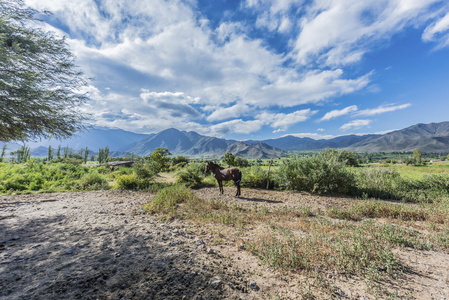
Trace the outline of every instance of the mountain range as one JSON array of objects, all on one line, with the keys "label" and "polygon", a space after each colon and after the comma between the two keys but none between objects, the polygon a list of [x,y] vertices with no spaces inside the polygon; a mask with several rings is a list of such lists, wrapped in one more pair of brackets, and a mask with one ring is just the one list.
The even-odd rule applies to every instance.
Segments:
[{"label": "mountain range", "polygon": [[[324,139],[316,140],[309,138],[301,138],[293,136],[285,136],[280,138],[258,141],[252,140],[244,141],[228,140],[215,137],[204,136],[192,131],[188,132],[171,128],[155,134],[139,134],[117,129],[113,129],[101,127],[94,127],[88,131],[79,133],[73,138],[66,140],[46,140],[28,143],[26,144],[32,148],[32,155],[41,156],[46,155],[45,149],[50,145],[54,148],[67,146],[76,150],[88,147],[92,153],[96,153],[98,149],[107,146],[118,155],[123,155],[127,153],[132,153],[142,156],[147,156],[157,147],[167,147],[173,155],[181,155],[189,157],[196,157],[213,158],[222,157],[226,152],[230,152],[237,156],[248,158],[270,158],[283,156],[292,151],[316,151],[328,148],[343,149],[359,152],[409,152],[419,148],[422,152],[435,153],[449,153],[449,121],[440,123],[419,124],[384,134],[352,135],[342,136],[331,139]],[[19,143],[10,143],[7,150],[12,151],[20,147]]]}]

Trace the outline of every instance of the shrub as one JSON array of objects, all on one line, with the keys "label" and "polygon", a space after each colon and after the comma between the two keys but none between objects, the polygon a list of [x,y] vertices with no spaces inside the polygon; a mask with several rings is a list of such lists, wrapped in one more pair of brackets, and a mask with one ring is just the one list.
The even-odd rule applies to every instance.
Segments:
[{"label": "shrub", "polygon": [[445,175],[426,175],[421,179],[403,179],[396,170],[387,168],[366,168],[354,171],[355,179],[355,186],[351,191],[352,195],[366,198],[368,197],[386,199],[392,199],[411,202],[431,202],[449,197],[449,176]]},{"label": "shrub", "polygon": [[133,165],[134,170],[138,178],[142,179],[151,180],[155,177],[158,172],[158,168],[154,162],[150,162],[146,161],[143,159],[138,159]]},{"label": "shrub", "polygon": [[[266,188],[267,182],[267,172],[264,170],[259,166],[255,165],[248,168],[243,169],[242,172],[242,182],[241,184],[246,187],[255,188]],[[275,180],[270,180],[270,187],[272,188],[276,186],[276,184]]]},{"label": "shrub", "polygon": [[151,182],[147,179],[141,178],[135,173],[137,172],[134,172],[131,174],[118,175],[116,178],[116,183],[118,188],[123,189],[139,190],[148,188]]},{"label": "shrub", "polygon": [[282,161],[277,173],[278,180],[281,186],[290,189],[300,191],[306,191],[318,193],[346,193],[352,186],[354,182],[354,178],[351,172],[346,169],[344,163],[338,161],[338,157],[334,156],[327,157],[318,154],[311,157],[301,158],[296,157],[291,159]]},{"label": "shrub", "polygon": [[78,185],[79,189],[86,190],[90,190],[105,189],[109,188],[108,183],[108,182],[105,177],[95,172],[90,172],[83,175],[78,182]]},{"label": "shrub", "polygon": [[204,163],[193,163],[188,166],[182,170],[177,174],[177,178],[176,183],[179,183],[184,184],[188,187],[193,188],[198,188],[202,186],[202,181],[205,177],[204,173],[205,165]]}]

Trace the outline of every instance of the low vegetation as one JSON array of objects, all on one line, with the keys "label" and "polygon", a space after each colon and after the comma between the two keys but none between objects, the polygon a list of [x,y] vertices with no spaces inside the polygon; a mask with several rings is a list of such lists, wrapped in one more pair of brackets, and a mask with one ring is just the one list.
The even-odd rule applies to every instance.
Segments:
[{"label": "low vegetation", "polygon": [[[307,207],[269,209],[265,206],[249,208],[216,200],[203,200],[192,190],[217,184],[213,176],[204,174],[205,165],[204,161],[192,161],[180,156],[176,157],[175,163],[169,164],[166,151],[159,149],[157,155],[136,159],[133,167],[122,167],[110,170],[107,165],[89,165],[78,161],[70,163],[61,159],[51,161],[29,160],[23,163],[0,162],[0,193],[4,194],[104,189],[112,188],[142,190],[156,193],[155,197],[143,208],[149,213],[154,214],[165,220],[176,218],[201,225],[211,224],[223,232],[233,232],[238,237],[249,228],[257,228],[257,232],[252,237],[238,240],[240,247],[256,256],[266,265],[284,272],[299,272],[318,278],[325,272],[357,275],[372,282],[400,276],[406,268],[394,254],[394,249],[404,247],[421,250],[449,251],[449,175],[445,172],[449,165],[439,165],[434,172],[429,172],[429,167],[408,166],[403,168],[396,164],[380,165],[359,165],[353,154],[342,151],[329,150],[301,157],[296,156],[278,161],[272,166],[268,177],[268,161],[242,162],[234,157],[227,155],[228,164],[238,162],[243,174],[242,187],[264,189],[268,186],[271,189],[287,190],[320,194],[332,194],[352,196],[361,199],[349,207],[330,207],[324,210],[313,210]],[[158,175],[160,171],[171,172],[176,182],[157,182]],[[410,177],[411,167],[426,171]]]}]

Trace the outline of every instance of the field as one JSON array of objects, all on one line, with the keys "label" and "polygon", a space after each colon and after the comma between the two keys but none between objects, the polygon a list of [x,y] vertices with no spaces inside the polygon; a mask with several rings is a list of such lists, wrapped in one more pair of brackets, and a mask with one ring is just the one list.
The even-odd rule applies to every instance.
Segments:
[{"label": "field", "polygon": [[[225,195],[219,195],[213,177],[202,175],[203,165],[197,162],[168,172],[152,173],[149,164],[112,171],[102,166],[69,168],[65,165],[3,165],[2,173],[9,172],[7,185],[20,187],[16,191],[9,189],[0,199],[0,296],[10,299],[34,298],[65,299],[139,299],[143,298],[172,299],[236,298],[255,299],[321,299],[325,298],[370,299],[442,299],[449,297],[449,207],[448,163],[443,162],[430,166],[409,166],[393,164],[353,168],[331,163],[332,159],[311,159],[304,161],[291,160],[287,166],[280,163],[271,169],[270,190],[263,189],[266,185],[266,166],[243,168],[242,197],[233,197],[236,188],[230,184],[225,187]],[[51,193],[37,193],[30,189],[30,173],[22,170],[41,170],[41,174],[54,174],[47,180],[37,184]],[[74,192],[55,193],[59,188]],[[64,175],[57,175],[56,169],[64,171]],[[309,184],[305,178],[313,178]]]}]

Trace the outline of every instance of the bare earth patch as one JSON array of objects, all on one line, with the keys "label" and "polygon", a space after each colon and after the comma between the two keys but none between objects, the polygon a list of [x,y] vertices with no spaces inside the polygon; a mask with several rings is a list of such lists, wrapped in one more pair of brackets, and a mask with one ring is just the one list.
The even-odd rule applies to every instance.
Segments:
[{"label": "bare earth patch", "polygon": [[[166,223],[153,216],[141,212],[141,207],[152,199],[153,195],[141,192],[112,190],[104,191],[6,196],[0,198],[0,299],[277,299],[300,299],[313,295],[319,299],[333,296],[348,299],[374,299],[377,289],[397,290],[400,297],[415,299],[449,299],[449,255],[445,253],[396,248],[395,253],[409,269],[403,277],[393,282],[379,283],[382,287],[369,284],[362,278],[329,274],[311,279],[295,274],[282,274],[270,269],[256,257],[241,249],[239,238],[255,235],[257,228],[249,228],[236,239],[234,230],[221,231],[214,224],[195,225],[189,222],[176,220]],[[324,210],[329,207],[349,207],[356,199],[341,197],[314,196],[307,194],[247,189],[242,189],[242,198],[231,197],[235,192],[235,187],[225,187],[225,195],[218,195],[218,188],[206,188],[196,191],[203,199],[217,199],[238,204],[245,207],[266,206],[269,210],[280,207],[310,207],[313,211]]]}]

